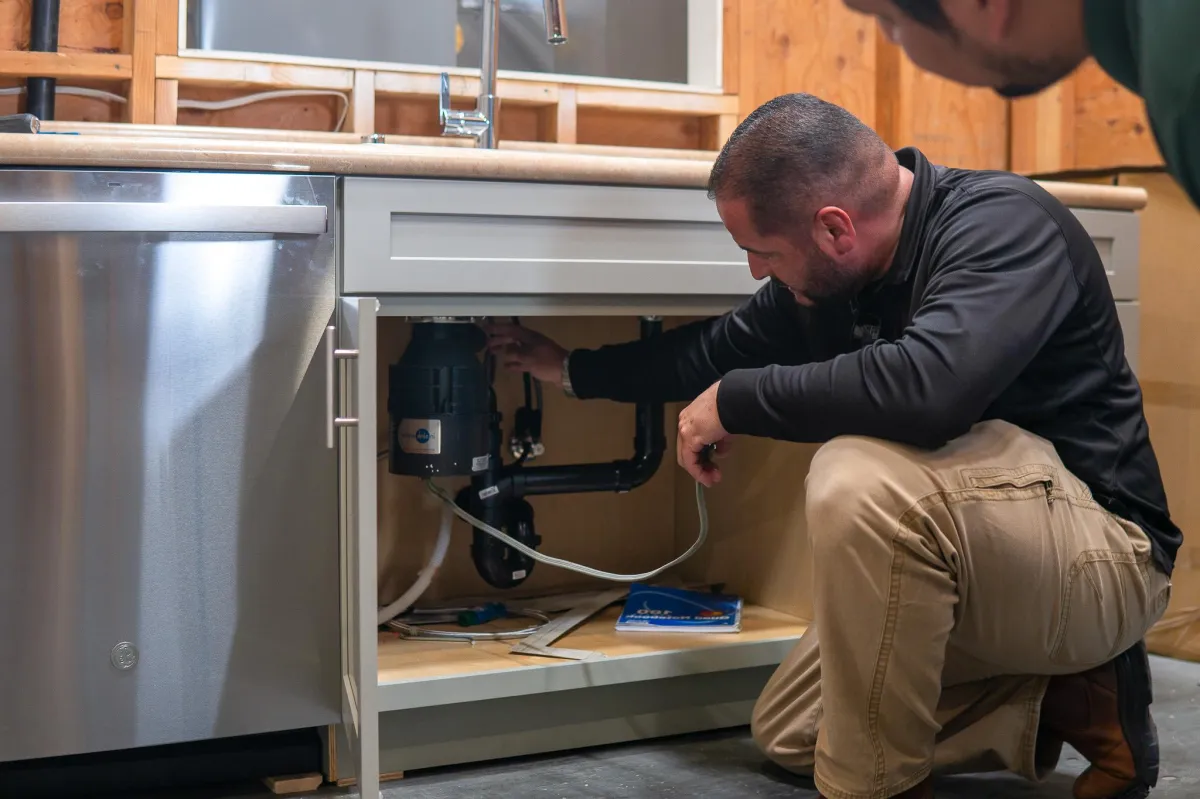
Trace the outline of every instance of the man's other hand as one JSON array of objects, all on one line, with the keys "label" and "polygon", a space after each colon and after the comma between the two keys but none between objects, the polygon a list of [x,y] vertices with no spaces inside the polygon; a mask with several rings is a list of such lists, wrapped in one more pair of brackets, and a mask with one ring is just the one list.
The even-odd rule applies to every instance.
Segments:
[{"label": "man's other hand", "polygon": [[730,446],[729,435],[720,422],[717,407],[718,380],[680,413],[678,422],[677,451],[677,461],[695,480],[710,488],[721,479],[720,469],[706,450],[710,444],[715,445],[712,457],[724,456]]},{"label": "man's other hand", "polygon": [[545,383],[561,386],[563,362],[569,352],[546,336],[516,324],[504,322],[495,322],[481,325],[488,338],[487,347],[503,367],[521,372],[529,372],[532,376]]}]

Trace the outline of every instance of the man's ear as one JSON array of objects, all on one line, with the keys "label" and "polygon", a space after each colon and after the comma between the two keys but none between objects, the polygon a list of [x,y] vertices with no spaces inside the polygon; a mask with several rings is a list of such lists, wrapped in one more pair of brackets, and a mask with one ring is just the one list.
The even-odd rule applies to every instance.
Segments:
[{"label": "man's ear", "polygon": [[847,254],[854,248],[856,241],[856,233],[852,220],[844,210],[835,206],[827,206],[817,211],[813,220],[813,236],[817,246],[827,257],[839,258]]}]

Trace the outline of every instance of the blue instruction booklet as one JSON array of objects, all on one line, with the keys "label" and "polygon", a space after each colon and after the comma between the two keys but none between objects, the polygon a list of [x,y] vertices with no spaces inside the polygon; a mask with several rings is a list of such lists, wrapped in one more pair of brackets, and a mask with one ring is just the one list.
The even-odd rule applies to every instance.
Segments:
[{"label": "blue instruction booklet", "polygon": [[617,631],[638,631],[712,633],[735,633],[740,631],[743,602],[738,596],[635,583],[632,587],[616,626]]}]

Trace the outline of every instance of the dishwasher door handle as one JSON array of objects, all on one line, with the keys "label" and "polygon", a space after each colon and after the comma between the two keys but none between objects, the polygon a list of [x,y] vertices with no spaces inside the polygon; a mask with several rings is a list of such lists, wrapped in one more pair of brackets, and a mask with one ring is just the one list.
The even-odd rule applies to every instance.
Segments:
[{"label": "dishwasher door handle", "polygon": [[321,235],[327,231],[328,209],[324,206],[278,205],[191,205],[174,203],[50,202],[0,202],[0,233],[247,233]]}]

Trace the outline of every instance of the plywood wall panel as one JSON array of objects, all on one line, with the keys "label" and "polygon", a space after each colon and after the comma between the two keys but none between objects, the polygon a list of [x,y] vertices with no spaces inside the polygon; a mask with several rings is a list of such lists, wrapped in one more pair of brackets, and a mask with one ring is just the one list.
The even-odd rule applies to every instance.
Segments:
[{"label": "plywood wall panel", "polygon": [[726,80],[739,91],[742,118],[768,99],[788,92],[808,92],[845,108],[878,131],[893,147],[918,146],[936,163],[971,168],[1008,168],[1008,102],[987,89],[967,89],[916,68],[898,47],[885,40],[871,17],[848,11],[841,0],[757,0],[726,3]]},{"label": "plywood wall panel", "polygon": [[876,39],[878,71],[876,89],[877,131],[894,148],[916,146],[933,162],[947,166],[977,169],[1007,169],[1009,161],[1009,103],[988,89],[964,87],[918,68],[893,44],[880,33]]},{"label": "plywood wall panel", "polygon": [[903,145],[910,144],[919,148],[934,162],[948,166],[978,169],[1008,169],[1008,102],[989,90],[963,87],[940,78],[913,66],[904,89],[906,103],[910,104],[912,117]]},{"label": "plywood wall panel", "polygon": [[[122,50],[124,36],[124,3],[120,0],[61,0],[60,11],[59,52],[117,52]],[[29,48],[31,1],[27,0],[3,0],[0,4],[0,50],[22,50]]]},{"label": "plywood wall panel", "polygon": [[441,136],[441,128],[438,122],[438,105],[436,99],[426,98],[415,98],[381,97],[377,95],[376,112],[376,132],[421,136]]},{"label": "plywood wall panel", "polygon": [[577,122],[577,143],[584,144],[685,149],[702,149],[703,127],[698,119],[676,116],[664,116],[647,113],[617,112],[591,108],[579,108]]},{"label": "plywood wall panel", "polygon": [[1161,166],[1163,160],[1155,142],[1141,99],[1115,82],[1093,62],[1088,62],[1076,72],[1070,81],[1074,84],[1075,142],[1075,169],[1108,169],[1131,166],[1142,167]]},{"label": "plywood wall panel", "polygon": [[[375,130],[380,133],[419,136],[442,137],[442,129],[438,116],[438,101],[434,98],[381,96],[377,99],[375,111]],[[505,105],[499,111],[499,136],[500,140],[523,141],[539,141],[544,130],[543,110],[535,107],[516,105]]]},{"label": "plywood wall panel", "polygon": [[[59,93],[56,98],[56,118],[65,121],[103,122],[108,123],[125,121],[125,104],[114,101]],[[24,110],[24,98],[20,95],[6,94],[0,96],[0,115],[16,114]],[[79,81],[71,84],[86,88],[92,88],[123,96],[126,88],[120,84]],[[0,88],[10,88],[24,85],[23,81],[7,79],[0,82]]]},{"label": "plywood wall panel", "polygon": [[872,18],[848,11],[842,0],[742,0],[735,8],[726,7],[725,24],[738,26],[726,31],[726,36],[738,35],[736,53],[725,52],[730,61],[725,74],[737,70],[732,79],[740,96],[740,113],[743,118],[761,104],[781,94],[792,92],[808,92],[846,108],[868,124],[875,124],[875,24]]},{"label": "plywood wall panel", "polygon": [[505,105],[500,109],[499,128],[499,140],[518,141],[541,141],[544,130],[543,113],[542,109],[536,107],[516,105]]},{"label": "plywood wall panel", "polygon": [[31,4],[30,0],[6,0],[0,3],[0,50],[15,50],[28,49],[30,34],[30,22]]},{"label": "plywood wall panel", "polygon": [[1012,102],[1012,169],[1022,174],[1047,175],[1063,172],[1109,170],[1127,167],[1161,167],[1163,163],[1141,99],[1115,82],[1094,61],[1088,61],[1067,79],[1035,96]]},{"label": "plywood wall panel", "polygon": [[[283,98],[267,100],[236,108],[216,111],[178,108],[178,125],[207,125],[224,127],[264,128],[315,131],[333,131],[342,111],[342,100],[331,96],[316,96],[309,98]],[[181,103],[187,99],[220,100],[245,96],[253,92],[194,86],[180,86],[178,92]]]},{"label": "plywood wall panel", "polygon": [[[750,602],[805,619],[812,619],[812,571],[814,567],[805,516],[805,479],[817,447],[750,437],[735,437],[730,455],[722,461],[722,482],[706,492],[711,535],[703,550],[681,568],[681,573],[690,581],[719,584]],[[681,470],[676,479],[676,549],[682,551],[694,541],[698,526],[694,481]]]}]

